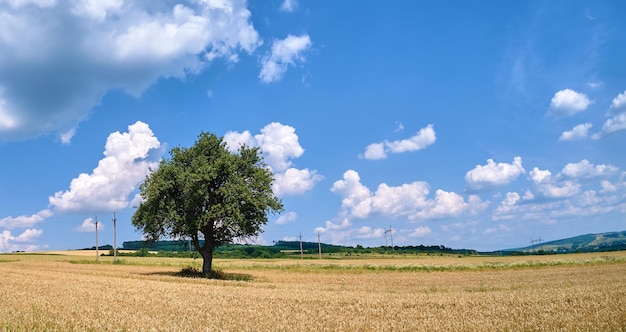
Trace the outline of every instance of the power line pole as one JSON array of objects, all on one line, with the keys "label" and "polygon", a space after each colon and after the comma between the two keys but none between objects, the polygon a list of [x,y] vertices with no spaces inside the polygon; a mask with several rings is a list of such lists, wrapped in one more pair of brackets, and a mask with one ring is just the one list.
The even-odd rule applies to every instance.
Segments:
[{"label": "power line pole", "polygon": [[113,224],[114,230],[114,262],[116,262],[117,254],[116,236],[116,212],[114,212]]},{"label": "power line pole", "polygon": [[100,260],[99,259],[98,246],[98,224],[97,215],[95,218],[95,222],[96,240],[96,261]]},{"label": "power line pole", "polygon": [[317,235],[318,239],[318,246],[319,258],[321,261],[322,257],[321,245],[320,238],[320,234],[318,231]]},{"label": "power line pole", "polygon": [[303,258],[303,250],[302,237],[301,232],[299,236],[300,242],[300,254],[302,260]]},{"label": "power line pole", "polygon": [[388,240],[387,231],[386,228],[384,232],[385,242],[385,251],[388,250]]},{"label": "power line pole", "polygon": [[391,248],[392,252],[394,251],[393,242],[392,231],[391,224],[389,229],[384,229],[385,241],[385,246],[388,250],[388,238],[387,234],[389,234],[389,239],[391,243]]},{"label": "power line pole", "polygon": [[393,235],[392,237],[393,231],[391,227],[391,226],[390,224],[389,232],[391,245],[392,253],[394,252]]}]

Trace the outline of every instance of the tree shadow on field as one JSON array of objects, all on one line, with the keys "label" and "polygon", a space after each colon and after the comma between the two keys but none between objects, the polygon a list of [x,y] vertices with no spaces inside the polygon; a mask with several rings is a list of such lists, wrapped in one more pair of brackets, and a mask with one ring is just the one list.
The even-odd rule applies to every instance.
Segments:
[{"label": "tree shadow on field", "polygon": [[253,280],[252,275],[240,273],[227,273],[220,270],[213,270],[209,276],[203,276],[200,270],[191,267],[187,267],[177,272],[168,271],[164,271],[145,273],[145,275],[152,275],[169,276],[183,278],[190,278],[211,279],[216,280],[239,281],[249,281]]}]

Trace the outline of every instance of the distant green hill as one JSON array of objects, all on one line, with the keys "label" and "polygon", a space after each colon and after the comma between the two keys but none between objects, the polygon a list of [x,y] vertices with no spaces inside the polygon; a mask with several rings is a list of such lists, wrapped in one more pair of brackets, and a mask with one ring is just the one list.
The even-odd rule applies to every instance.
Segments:
[{"label": "distant green hill", "polygon": [[619,232],[614,232],[582,235],[570,238],[540,243],[530,246],[522,248],[502,250],[509,252],[523,252],[528,253],[532,252],[559,253],[588,252],[600,252],[609,251],[626,250],[626,230]]}]

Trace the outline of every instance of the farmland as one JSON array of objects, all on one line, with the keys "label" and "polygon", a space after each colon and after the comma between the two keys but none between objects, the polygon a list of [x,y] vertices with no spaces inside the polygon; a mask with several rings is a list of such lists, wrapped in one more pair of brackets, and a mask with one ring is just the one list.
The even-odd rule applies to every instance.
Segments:
[{"label": "farmland", "polygon": [[111,257],[100,257],[97,264],[92,252],[57,252],[45,254],[20,254],[0,255],[0,331],[51,331],[86,330],[171,331],[175,330],[228,331],[483,331],[613,331],[626,330],[626,252],[540,256],[501,257],[485,256],[395,256],[326,257],[321,259],[217,259],[214,264],[233,280],[214,280],[183,278],[176,275],[183,267],[201,265],[201,260],[154,257],[126,257],[114,265]]}]

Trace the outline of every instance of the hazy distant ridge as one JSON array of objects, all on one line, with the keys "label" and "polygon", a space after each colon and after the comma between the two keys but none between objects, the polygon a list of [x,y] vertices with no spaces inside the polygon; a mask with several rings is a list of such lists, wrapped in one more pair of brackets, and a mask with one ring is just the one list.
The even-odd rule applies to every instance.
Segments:
[{"label": "hazy distant ridge", "polygon": [[564,253],[573,252],[598,252],[605,251],[626,250],[626,231],[622,231],[620,232],[613,232],[594,234],[589,234],[563,239],[535,244],[527,247],[514,249],[508,249],[503,251],[513,251],[536,252],[542,250],[549,253],[552,252]]}]

